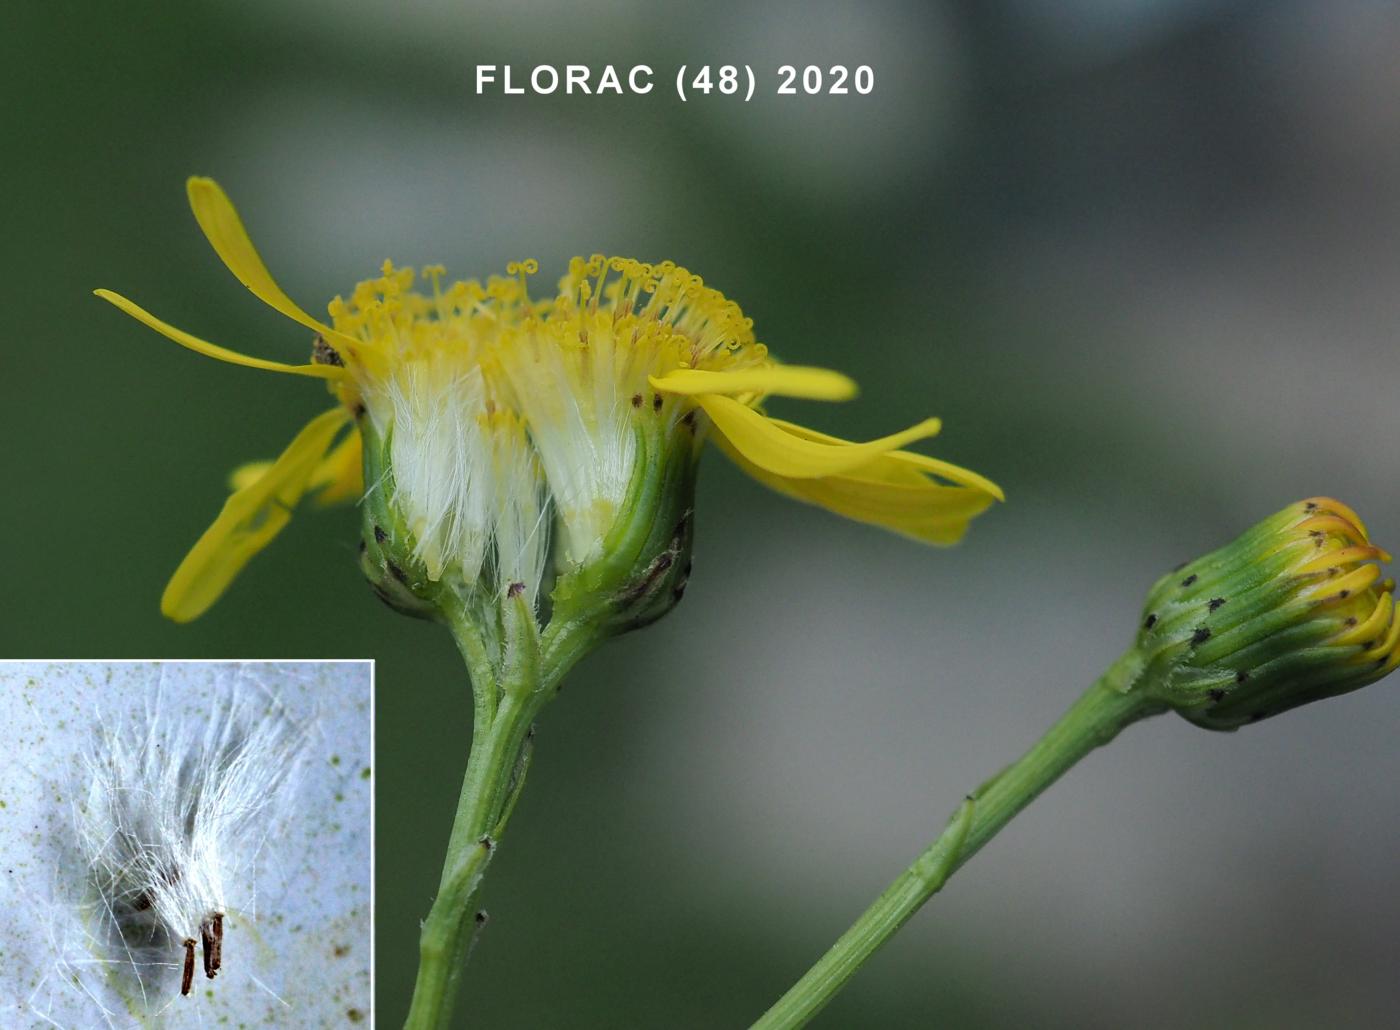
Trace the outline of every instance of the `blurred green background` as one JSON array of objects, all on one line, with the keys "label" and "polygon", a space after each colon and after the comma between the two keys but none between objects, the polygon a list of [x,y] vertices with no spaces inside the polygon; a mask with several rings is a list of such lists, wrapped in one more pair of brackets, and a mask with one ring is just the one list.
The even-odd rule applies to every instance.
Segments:
[{"label": "blurred green background", "polygon": [[[89,296],[106,285],[199,335],[267,357],[302,360],[308,335],[250,298],[208,250],[183,202],[191,172],[220,178],[285,289],[312,311],[390,258],[476,276],[533,255],[551,283],[570,255],[598,250],[682,262],[739,301],[780,356],[850,371],[865,393],[849,406],[774,405],[831,432],[874,435],[938,413],[947,427],[931,451],[992,475],[1009,495],[956,550],[933,552],[771,496],[710,454],[702,477],[696,575],[678,613],[590,658],[542,719],[531,780],[486,889],[492,920],[468,971],[463,1026],[738,1028],[761,1012],[937,830],[964,791],[1023,749],[1126,642],[1151,578],[1294,499],[1326,491],[1358,507],[1381,543],[1400,541],[1396,330],[1400,317],[1400,17],[1393,3],[1173,2],[750,4],[351,2],[15,3],[6,6],[2,268],[10,311],[0,390],[7,527],[0,654],[9,657],[372,657],[378,660],[378,992],[380,1026],[398,1024],[412,983],[416,929],[430,902],[469,735],[468,690],[447,634],[385,611],[356,572],[354,513],[342,509],[301,516],[209,615],[185,628],[158,617],[162,583],[222,502],[229,467],[275,453],[324,401],[314,383],[219,365],[179,349]],[[1222,737],[1163,719],[1132,730],[1030,809],[892,943],[817,1022],[824,1027],[1361,1027],[1393,1025],[1400,1003],[1392,948],[1400,922],[1400,713],[1391,684]],[[659,89],[643,98],[473,96],[474,64],[650,63]],[[717,96],[680,105],[666,84],[676,66],[749,62],[768,84],[750,105]],[[872,97],[772,97],[780,63],[872,65]]]}]

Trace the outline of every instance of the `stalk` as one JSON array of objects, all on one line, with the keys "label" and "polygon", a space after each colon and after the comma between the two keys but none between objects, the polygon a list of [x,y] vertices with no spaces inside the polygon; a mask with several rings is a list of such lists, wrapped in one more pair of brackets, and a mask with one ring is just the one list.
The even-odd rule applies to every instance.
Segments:
[{"label": "stalk", "polygon": [[789,1030],[804,1026],[827,1005],[858,969],[941,888],[948,878],[997,834],[1012,818],[1091,751],[1112,741],[1125,726],[1166,709],[1139,691],[1124,692],[1119,685],[1128,669],[1116,666],[1084,694],[1022,757],[968,796],[941,835],[907,867],[837,941],[755,1024],[751,1030]]}]

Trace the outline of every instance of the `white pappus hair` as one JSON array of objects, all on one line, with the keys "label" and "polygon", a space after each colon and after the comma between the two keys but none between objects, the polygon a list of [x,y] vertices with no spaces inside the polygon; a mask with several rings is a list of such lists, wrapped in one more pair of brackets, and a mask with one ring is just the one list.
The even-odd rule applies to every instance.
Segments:
[{"label": "white pappus hair", "polygon": [[426,565],[430,579],[440,579],[445,567],[455,559],[468,582],[476,579],[485,560],[491,536],[495,495],[492,483],[491,438],[477,425],[477,414],[485,408],[485,384],[480,369],[459,370],[429,366],[422,362],[409,364],[388,385],[387,395],[392,405],[393,433],[390,444],[397,497],[416,541],[415,556]]},{"label": "white pappus hair", "polygon": [[203,977],[213,979],[223,966],[225,917],[248,921],[257,915],[252,885],[257,860],[292,792],[308,734],[275,698],[245,681],[241,689],[223,692],[198,709],[183,709],[167,683],[151,702],[99,727],[80,766],[83,781],[73,795],[78,847],[86,863],[108,945],[125,957],[145,999],[191,993],[198,950]]}]

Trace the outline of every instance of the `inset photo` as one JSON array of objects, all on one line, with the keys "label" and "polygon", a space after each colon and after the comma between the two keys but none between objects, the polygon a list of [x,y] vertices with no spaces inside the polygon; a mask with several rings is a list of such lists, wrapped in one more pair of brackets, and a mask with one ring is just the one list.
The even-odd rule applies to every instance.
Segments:
[{"label": "inset photo", "polygon": [[370,661],[156,662],[57,661],[0,663],[0,724],[6,728],[5,776],[0,781],[0,1026],[82,1028],[241,1026],[350,1026],[371,1023],[371,842],[373,665]]}]

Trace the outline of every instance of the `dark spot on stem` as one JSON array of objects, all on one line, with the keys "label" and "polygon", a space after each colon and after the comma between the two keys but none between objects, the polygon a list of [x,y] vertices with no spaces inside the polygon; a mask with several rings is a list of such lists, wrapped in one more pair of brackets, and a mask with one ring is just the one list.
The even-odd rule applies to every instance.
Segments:
[{"label": "dark spot on stem", "polygon": [[1155,625],[1158,620],[1158,616],[1154,613],[1149,613],[1144,622],[1144,629],[1150,629]]},{"label": "dark spot on stem", "polygon": [[636,393],[631,398],[631,404],[633,408],[639,409],[643,403],[643,397],[641,393]]},{"label": "dark spot on stem", "polygon": [[1201,644],[1210,638],[1211,634],[1211,630],[1207,627],[1199,627],[1194,632],[1191,639],[1191,644],[1196,645]]},{"label": "dark spot on stem", "polygon": [[378,544],[382,544],[387,540],[388,536],[386,531],[376,524],[373,529],[374,537]]},{"label": "dark spot on stem", "polygon": [[1221,688],[1214,688],[1208,691],[1208,694],[1212,701],[1217,702],[1223,700],[1227,693]]},{"label": "dark spot on stem", "polygon": [[1195,583],[1198,578],[1197,574],[1192,574],[1184,579],[1181,583],[1181,587],[1188,587]]},{"label": "dark spot on stem", "polygon": [[507,598],[515,598],[521,595],[525,590],[525,584],[522,582],[511,582],[508,587],[506,593]]},{"label": "dark spot on stem", "polygon": [[1208,603],[1208,609],[1211,611],[1215,611],[1226,603],[1226,599],[1222,598],[1213,598]]}]

